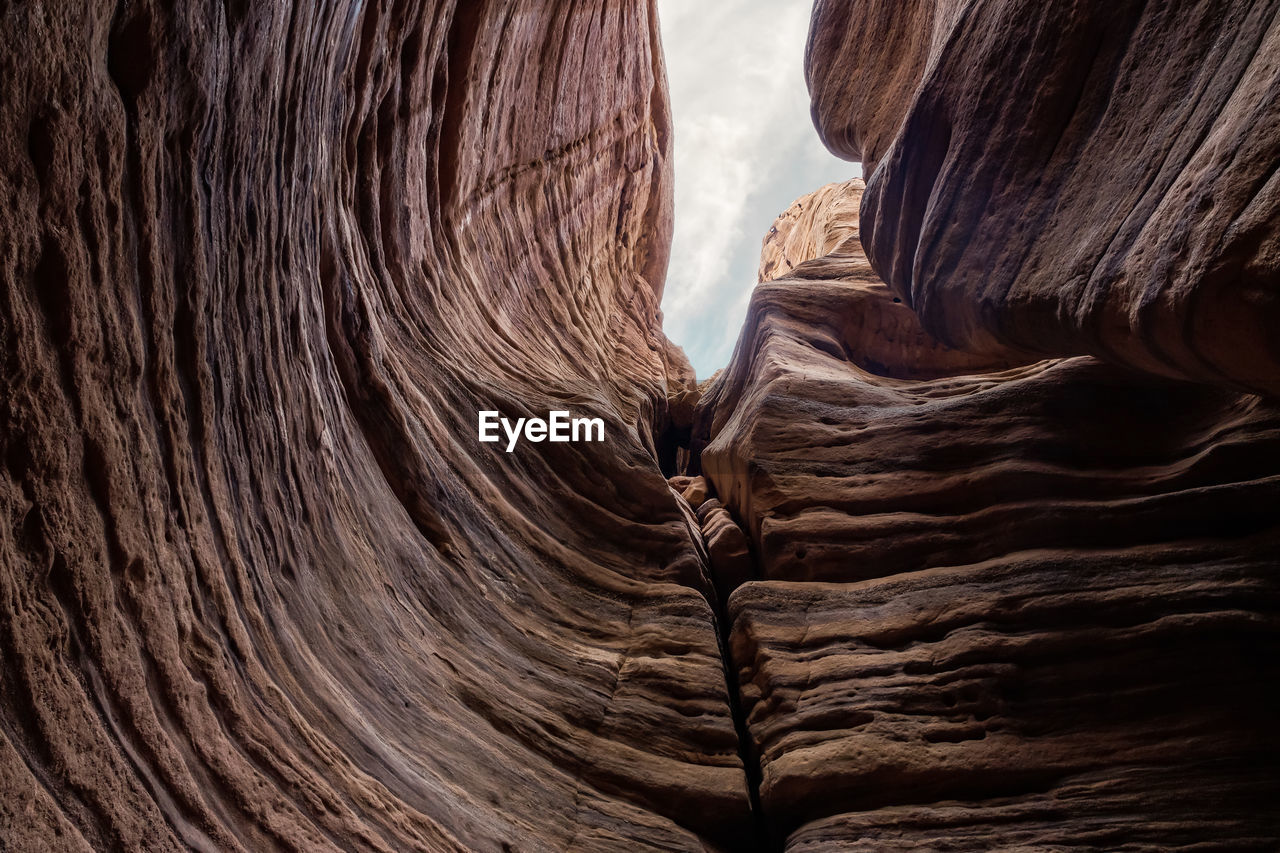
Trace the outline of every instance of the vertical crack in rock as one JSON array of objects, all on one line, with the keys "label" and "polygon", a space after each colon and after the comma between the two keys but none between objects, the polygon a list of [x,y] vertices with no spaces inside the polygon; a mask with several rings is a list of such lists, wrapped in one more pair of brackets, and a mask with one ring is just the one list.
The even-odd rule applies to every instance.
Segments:
[{"label": "vertical crack in rock", "polygon": [[731,622],[728,617],[727,601],[735,588],[757,574],[753,567],[753,558],[741,530],[716,499],[709,496],[707,479],[697,476],[676,475],[668,480],[673,496],[683,509],[691,536],[695,539],[709,576],[702,589],[713,612],[730,708],[738,740],[738,752],[745,771],[752,821],[740,833],[736,849],[760,851],[779,849],[783,840],[769,820],[760,800],[760,764],[743,709],[738,670],[730,645]]},{"label": "vertical crack in rock", "polygon": [[760,762],[760,807],[788,849],[982,848],[1039,843],[1106,850],[1129,842],[1159,848],[1197,842],[1234,850],[1280,836],[1280,821],[1259,804],[1280,793],[1280,745],[1268,720],[1279,706],[1272,654],[1280,645],[1280,591],[1274,569],[1280,550],[1280,407],[1272,400],[1224,389],[1149,378],[1086,358],[1029,362],[1017,351],[960,352],[936,343],[872,271],[859,245],[860,180],[808,195],[778,219],[764,246],[759,284],[733,361],[702,393],[691,437],[701,471],[747,531],[759,578],[739,587],[728,603],[729,659],[736,667],[746,728]]},{"label": "vertical crack in rock", "polygon": [[[1278,0],[1152,4],[989,2],[817,2],[806,64],[818,131],[833,149],[864,161],[870,180],[823,188],[785,211],[766,240],[748,318],[729,367],[703,385],[661,329],[660,300],[672,233],[671,119],[653,1],[129,3],[0,3],[0,371],[0,846],[7,850],[669,850],[1274,848],[1280,836],[1280,671],[1280,406],[1277,350]],[[520,418],[562,409],[604,422],[607,441],[502,445],[477,440],[478,413]]]},{"label": "vertical crack in rock", "polygon": [[[142,1],[111,6],[6,3],[0,11],[5,43],[0,75],[8,119],[0,129],[0,196],[5,200],[0,250],[0,644],[0,844],[7,849],[430,850],[733,849],[750,823],[749,798],[700,559],[656,464],[652,433],[670,393],[691,388],[691,370],[660,331],[659,299],[670,234],[670,131],[652,3],[160,4]],[[562,409],[605,420],[607,442],[496,447],[475,440],[478,410],[520,417]]]}]

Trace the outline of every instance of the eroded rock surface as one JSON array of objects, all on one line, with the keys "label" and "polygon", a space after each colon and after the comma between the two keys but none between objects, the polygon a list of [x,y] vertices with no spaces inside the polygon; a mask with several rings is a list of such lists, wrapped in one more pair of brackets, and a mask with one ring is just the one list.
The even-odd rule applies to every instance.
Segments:
[{"label": "eroded rock surface", "polygon": [[785,257],[792,272],[757,287],[734,360],[704,394],[693,429],[703,471],[728,513],[746,529],[758,579],[740,586],[729,599],[730,647],[753,757],[759,757],[762,811],[787,849],[1182,849],[1268,849],[1280,838],[1280,820],[1263,804],[1280,792],[1280,746],[1273,722],[1280,705],[1274,651],[1280,643],[1280,404],[1238,391],[1151,378],[1085,357],[1027,363],[1017,351],[958,352],[935,341],[876,278],[859,246],[854,198],[818,210],[829,189],[801,203],[810,222],[827,222],[837,235],[835,254],[804,260],[803,244],[819,250],[833,241],[793,239],[785,213],[763,251],[762,269]]},{"label": "eroded rock surface", "polygon": [[[732,843],[747,824],[747,794],[700,551],[655,462],[651,436],[668,394],[693,380],[657,322],[671,221],[669,112],[651,3],[350,3],[1,3],[0,278],[0,653],[0,847],[10,850],[681,849]],[[477,410],[540,416],[552,407],[606,419],[606,444],[522,444],[512,453],[476,441]]]},{"label": "eroded rock surface", "polygon": [[927,330],[949,345],[980,351],[1005,345],[1044,356],[1089,354],[1146,371],[1280,394],[1280,186],[1280,3],[1270,0],[1197,0],[1172,4],[1115,3],[1110,0],[1048,4],[1027,0],[817,0],[806,63],[816,125],[831,150],[864,163],[869,185],[863,204],[863,239],[872,264],[894,291],[918,312]]},{"label": "eroded rock surface", "polygon": [[861,179],[856,178],[846,182],[830,184],[800,198],[778,217],[763,240],[757,281],[764,282],[786,277],[798,266],[807,261],[840,252],[846,240],[851,240],[848,251],[857,251],[859,220],[858,209],[861,203],[863,184]]},{"label": "eroded rock surface", "polygon": [[[1280,389],[1275,350],[1276,3],[1066,4],[818,2],[809,62],[817,122],[830,145],[867,162],[871,182],[829,186],[797,202],[766,239],[750,314],[732,364],[703,385],[661,331],[659,303],[671,230],[670,116],[652,2],[614,2],[57,3],[0,3],[0,367],[0,848],[7,850],[216,850],[1275,849],[1277,840],[1280,403],[1242,391]],[[540,417],[553,408],[605,420],[607,442],[481,444],[477,412]]]}]

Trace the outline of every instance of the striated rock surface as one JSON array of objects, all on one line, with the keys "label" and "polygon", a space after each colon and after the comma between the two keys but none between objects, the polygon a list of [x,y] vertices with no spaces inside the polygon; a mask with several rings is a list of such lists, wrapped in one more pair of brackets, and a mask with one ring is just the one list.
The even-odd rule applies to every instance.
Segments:
[{"label": "striated rock surface", "polygon": [[863,162],[869,185],[863,204],[863,241],[874,268],[942,342],[980,352],[1005,346],[1042,355],[1090,355],[1152,373],[1207,381],[1274,395],[1280,392],[1280,352],[1274,339],[1280,312],[1280,4],[1272,0],[1196,0],[1174,4],[1115,3],[1105,0],[1049,5],[1028,0],[817,0],[806,60],[815,124],[832,151]]},{"label": "striated rock surface", "polygon": [[[0,656],[0,846],[7,850],[446,850],[690,849],[729,844],[747,830],[748,797],[698,538],[655,464],[652,430],[666,415],[666,394],[692,385],[691,371],[659,331],[658,306],[671,230],[670,129],[655,13],[650,2],[139,3],[0,3],[0,82],[6,119],[0,127]],[[606,420],[607,443],[484,445],[476,441],[477,410],[531,417],[555,407]]]},{"label": "striated rock surface", "polygon": [[847,250],[856,252],[859,220],[858,211],[862,196],[863,184],[861,179],[855,178],[846,182],[829,184],[799,199],[778,217],[762,241],[762,249],[758,273],[758,283],[786,277],[798,266],[807,261],[843,251],[846,239],[852,241]]},{"label": "striated rock surface", "polygon": [[[826,187],[796,203],[766,238],[750,313],[731,365],[702,385],[659,327],[671,223],[670,118],[653,2],[410,0],[391,3],[0,3],[0,567],[0,850],[54,850],[1274,850],[1279,842],[1280,402],[1275,347],[1276,3],[1064,4],[818,2],[808,61],[816,120],[829,145],[867,162],[870,180]],[[480,443],[478,412],[533,418],[555,408],[605,421],[603,443]]]},{"label": "striated rock surface", "polygon": [[858,246],[857,182],[800,201],[810,222],[827,222],[836,234],[836,253],[805,260],[803,244],[818,252],[833,241],[794,239],[785,213],[763,251],[762,268],[786,257],[791,273],[757,287],[733,362],[703,395],[694,429],[702,470],[725,509],[746,530],[758,580],[742,584],[728,601],[728,620],[751,753],[759,761],[761,809],[786,849],[1272,849],[1280,838],[1280,821],[1266,804],[1280,792],[1275,650],[1280,642],[1280,404],[1236,391],[1154,379],[1085,357],[1027,363],[1015,352],[963,353],[936,343],[878,281]]}]

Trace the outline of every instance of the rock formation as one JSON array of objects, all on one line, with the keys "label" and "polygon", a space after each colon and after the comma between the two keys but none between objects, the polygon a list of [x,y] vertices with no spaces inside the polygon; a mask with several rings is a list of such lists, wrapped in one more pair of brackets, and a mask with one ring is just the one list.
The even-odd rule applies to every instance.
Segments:
[{"label": "rock formation", "polygon": [[806,63],[815,121],[829,148],[863,164],[868,181],[862,232],[869,258],[893,291],[917,311],[926,329],[948,344],[983,351],[999,345],[1054,356],[1088,354],[1165,376],[1187,377],[1274,395],[1280,392],[1280,354],[1273,331],[1280,326],[1280,68],[1280,4],[1274,0],[1191,0],[1177,3],[1085,2],[1045,4],[1034,0],[816,0]]},{"label": "rock formation", "polygon": [[[1275,325],[1276,4],[1201,0],[1177,6],[818,2],[807,63],[819,132],[835,150],[866,160],[870,181],[820,189],[785,213],[765,240],[759,284],[732,364],[703,386],[661,329],[660,301],[671,231],[670,119],[655,8],[650,0],[126,3],[0,3],[0,200],[0,848],[7,850],[232,850],[1275,849],[1277,838],[1280,428],[1280,370],[1267,331]],[[606,421],[606,443],[480,443],[478,412],[533,418],[556,408]]]},{"label": "rock formation", "polygon": [[[761,809],[786,849],[1079,849],[1270,848],[1280,836],[1280,819],[1267,804],[1280,794],[1275,650],[1280,646],[1280,516],[1280,404],[1235,391],[1147,377],[1082,357],[1019,364],[1015,354],[968,355],[938,345],[878,280],[858,245],[857,181],[825,188],[800,202],[805,215],[784,214],[764,248],[761,269],[795,268],[755,291],[742,338],[728,370],[704,392],[694,430],[701,466],[727,510],[745,528],[757,578],[731,594],[727,618],[752,755],[759,761]],[[807,261],[793,227],[822,228],[842,239],[834,253]]]},{"label": "rock formation", "polygon": [[[653,427],[688,370],[660,332],[657,312],[671,230],[670,126],[655,14],[649,3],[160,3],[2,4],[3,175],[0,444],[0,847],[11,850],[621,849],[729,844],[748,827],[748,796],[700,551],[653,458]],[[475,440],[478,409],[530,416],[554,407],[607,420],[607,444],[522,444],[513,454]]]}]

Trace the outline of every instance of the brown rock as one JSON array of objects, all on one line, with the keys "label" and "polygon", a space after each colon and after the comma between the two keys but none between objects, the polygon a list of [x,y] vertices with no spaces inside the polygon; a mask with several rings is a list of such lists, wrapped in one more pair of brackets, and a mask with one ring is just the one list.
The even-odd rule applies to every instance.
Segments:
[{"label": "brown rock", "polygon": [[685,489],[689,486],[694,478],[688,475],[677,475],[669,477],[667,481],[669,486],[678,494],[682,494]]},{"label": "brown rock", "polygon": [[[1085,851],[1197,849],[1231,851],[1263,851],[1272,849],[1275,829],[1259,835],[1257,827],[1273,823],[1271,805],[1278,793],[1274,774],[1267,768],[1232,767],[1227,773],[1212,766],[1198,768],[1193,783],[1164,769],[1136,770],[1116,775],[1085,773],[1066,779],[1044,793],[907,805],[839,815],[806,823],[789,836],[785,848],[788,853],[823,851],[854,851],[872,853],[889,850],[1081,850]],[[1156,822],[1148,817],[1153,811],[1163,816]]]},{"label": "brown rock", "polygon": [[717,499],[708,499],[696,511],[700,522],[701,535],[708,552],[710,571],[721,600],[727,600],[729,594],[740,585],[755,577],[754,562],[745,533]]},{"label": "brown rock", "polygon": [[1002,345],[1042,355],[1090,355],[1153,373],[1227,384],[1273,395],[1280,392],[1280,353],[1273,340],[1280,323],[1280,66],[1280,4],[1247,0],[1198,0],[1176,4],[1118,4],[1104,0],[1048,5],[1030,0],[856,0],[816,2],[806,64],[816,125],[832,151],[862,162],[870,180],[863,204],[863,241],[874,267],[939,340],[979,352]]},{"label": "brown rock", "polygon": [[857,244],[859,222],[858,218],[863,186],[862,179],[856,178],[846,182],[829,184],[799,199],[778,218],[763,240],[757,282],[764,282],[786,277],[803,262],[842,251],[842,244],[851,240],[849,251],[860,251]]},{"label": "brown rock", "polygon": [[[136,3],[0,3],[0,370],[0,850],[226,850],[1275,849],[1280,612],[1280,403],[1240,391],[1280,389],[1276,360],[1276,3],[1034,4],[1013,2],[818,2],[808,64],[817,120],[829,145],[867,162],[871,186],[831,185],[795,203],[765,240],[751,311],[733,363],[703,384],[661,329],[660,299],[671,233],[670,119],[653,2]],[[490,445],[475,437],[479,411],[521,418],[563,408],[606,421],[603,443]],[[891,290],[862,254],[861,226]]]},{"label": "brown rock", "polygon": [[694,476],[689,478],[689,483],[682,489],[682,495],[692,508],[696,510],[704,504],[709,498],[708,484],[705,478],[701,476]]},{"label": "brown rock", "polygon": [[[789,277],[758,286],[734,360],[702,398],[695,425],[701,468],[732,515],[743,522],[762,581],[744,584],[729,598],[728,619],[751,755],[759,756],[762,811],[790,849],[989,849],[1041,844],[1086,849],[1166,849],[1198,840],[1221,849],[1263,849],[1280,837],[1280,823],[1262,803],[1280,791],[1273,711],[1278,706],[1273,648],[1280,644],[1280,515],[1280,405],[1234,391],[1154,379],[1081,358],[1017,365],[1017,354],[962,354],[935,342],[877,286],[857,247],[845,237],[837,254],[798,262]],[[1204,790],[1206,798],[1186,808],[1184,792]]]},{"label": "brown rock", "polygon": [[[731,843],[747,823],[747,793],[699,545],[655,463],[650,433],[673,386],[692,388],[692,374],[660,332],[658,307],[671,230],[670,135],[663,66],[652,3],[138,3],[0,4],[0,98],[0,365],[0,847],[6,849],[199,850],[692,849]],[[520,444],[514,452],[476,441],[478,409],[525,417],[556,407],[606,420],[605,444]]]},{"label": "brown rock", "polygon": [[[1274,581],[1257,561],[1251,564],[1225,545],[1176,566],[1161,549],[1013,556],[976,565],[900,574],[859,584],[747,584],[732,597],[733,656],[739,662],[744,708],[763,765],[762,802],[771,819],[785,826],[836,815],[855,825],[895,824],[904,837],[927,838],[952,800],[970,803],[967,829],[1010,843],[1008,820],[1034,808],[1030,828],[1060,844],[1109,847],[1143,838],[1152,847],[1170,847],[1212,832],[1202,827],[1189,837],[1177,798],[1134,782],[1141,779],[1180,779],[1184,788],[1214,792],[1216,843],[1223,849],[1245,849],[1259,837],[1277,837],[1280,819],[1256,805],[1280,792],[1276,775],[1257,770],[1261,755],[1275,755],[1274,691],[1268,659],[1276,646],[1278,621]],[[1110,845],[1095,841],[1102,816],[1111,812],[1123,825]],[[1057,796],[1076,804],[1068,813],[1047,814],[1046,803]]]}]

